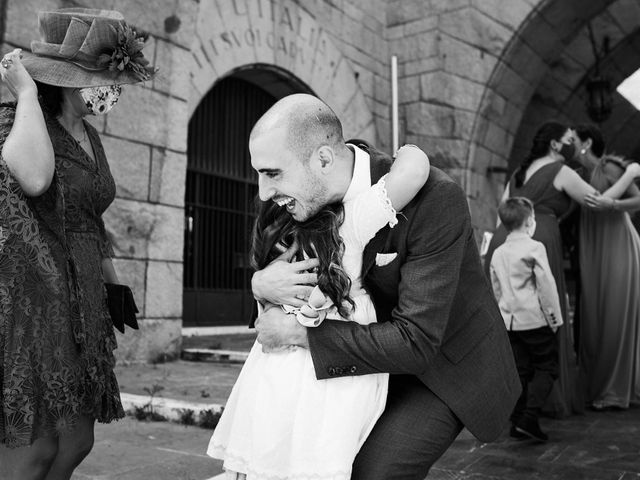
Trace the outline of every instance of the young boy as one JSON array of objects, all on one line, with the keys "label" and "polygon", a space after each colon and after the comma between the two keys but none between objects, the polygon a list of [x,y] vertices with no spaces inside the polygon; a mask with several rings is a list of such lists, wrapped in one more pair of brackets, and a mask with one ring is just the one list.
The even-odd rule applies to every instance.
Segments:
[{"label": "young boy", "polygon": [[528,437],[544,442],[549,438],[540,428],[538,420],[539,414],[558,374],[558,348],[555,333],[563,322],[555,280],[551,271],[545,247],[542,243],[531,238],[536,227],[533,203],[529,199],[522,197],[511,197],[499,206],[499,218],[509,233],[504,244],[495,250],[490,266],[492,286],[508,332],[523,390],[511,416],[511,436],[518,438]]}]

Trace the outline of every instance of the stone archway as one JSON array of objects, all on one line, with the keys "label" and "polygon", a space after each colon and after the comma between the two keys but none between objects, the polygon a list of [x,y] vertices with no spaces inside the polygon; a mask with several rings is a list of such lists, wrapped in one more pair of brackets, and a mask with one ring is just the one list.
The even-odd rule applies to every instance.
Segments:
[{"label": "stone archway", "polygon": [[196,40],[192,46],[191,79],[192,88],[188,100],[189,118],[200,101],[218,79],[247,66],[256,64],[271,65],[287,72],[306,83],[313,92],[331,106],[342,121],[346,136],[374,141],[376,136],[374,120],[350,63],[335,45],[327,33],[301,5],[291,0],[276,2],[268,0],[201,0],[195,31]]}]

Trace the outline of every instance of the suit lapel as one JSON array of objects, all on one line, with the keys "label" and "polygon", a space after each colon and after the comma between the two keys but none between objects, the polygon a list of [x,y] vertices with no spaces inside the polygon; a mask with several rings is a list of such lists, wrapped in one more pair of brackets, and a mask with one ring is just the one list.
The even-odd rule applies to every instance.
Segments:
[{"label": "suit lapel", "polygon": [[[347,142],[356,145],[368,153],[370,157],[370,168],[372,185],[377,183],[382,176],[388,172],[392,163],[392,159],[384,153],[379,151],[364,141],[352,141]],[[367,244],[363,253],[363,263],[361,275],[363,279],[374,264],[377,253],[385,249],[389,236],[390,228],[386,226],[378,232],[374,238]]]}]

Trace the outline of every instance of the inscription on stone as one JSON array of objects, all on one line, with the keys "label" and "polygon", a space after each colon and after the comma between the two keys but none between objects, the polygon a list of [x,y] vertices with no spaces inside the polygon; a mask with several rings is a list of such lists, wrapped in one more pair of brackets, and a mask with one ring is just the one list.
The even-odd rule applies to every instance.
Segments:
[{"label": "inscription on stone", "polygon": [[[313,61],[317,63],[327,61],[328,39],[326,32],[305,12],[301,11],[298,7],[274,0],[230,0],[233,6],[232,10],[236,17],[236,21],[227,26],[228,29],[208,39],[212,50],[215,55],[221,55],[234,49],[249,47],[261,47],[266,46],[276,52],[284,55],[303,64]],[[268,21],[272,27],[268,30],[260,27],[251,25],[250,18],[255,18]],[[332,67],[336,62],[329,62]]]}]

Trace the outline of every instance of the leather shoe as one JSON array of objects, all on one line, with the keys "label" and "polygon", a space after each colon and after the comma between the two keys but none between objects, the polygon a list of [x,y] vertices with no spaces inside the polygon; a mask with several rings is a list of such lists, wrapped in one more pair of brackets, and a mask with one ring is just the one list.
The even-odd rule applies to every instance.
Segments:
[{"label": "leather shoe", "polygon": [[510,432],[509,433],[510,437],[517,439],[522,439],[529,438],[526,434],[522,433],[516,429],[515,425],[512,424],[510,428]]},{"label": "leather shoe", "polygon": [[548,435],[543,432],[540,427],[537,418],[534,418],[525,416],[521,418],[515,426],[516,431],[538,441],[542,442],[546,442],[548,439]]}]

